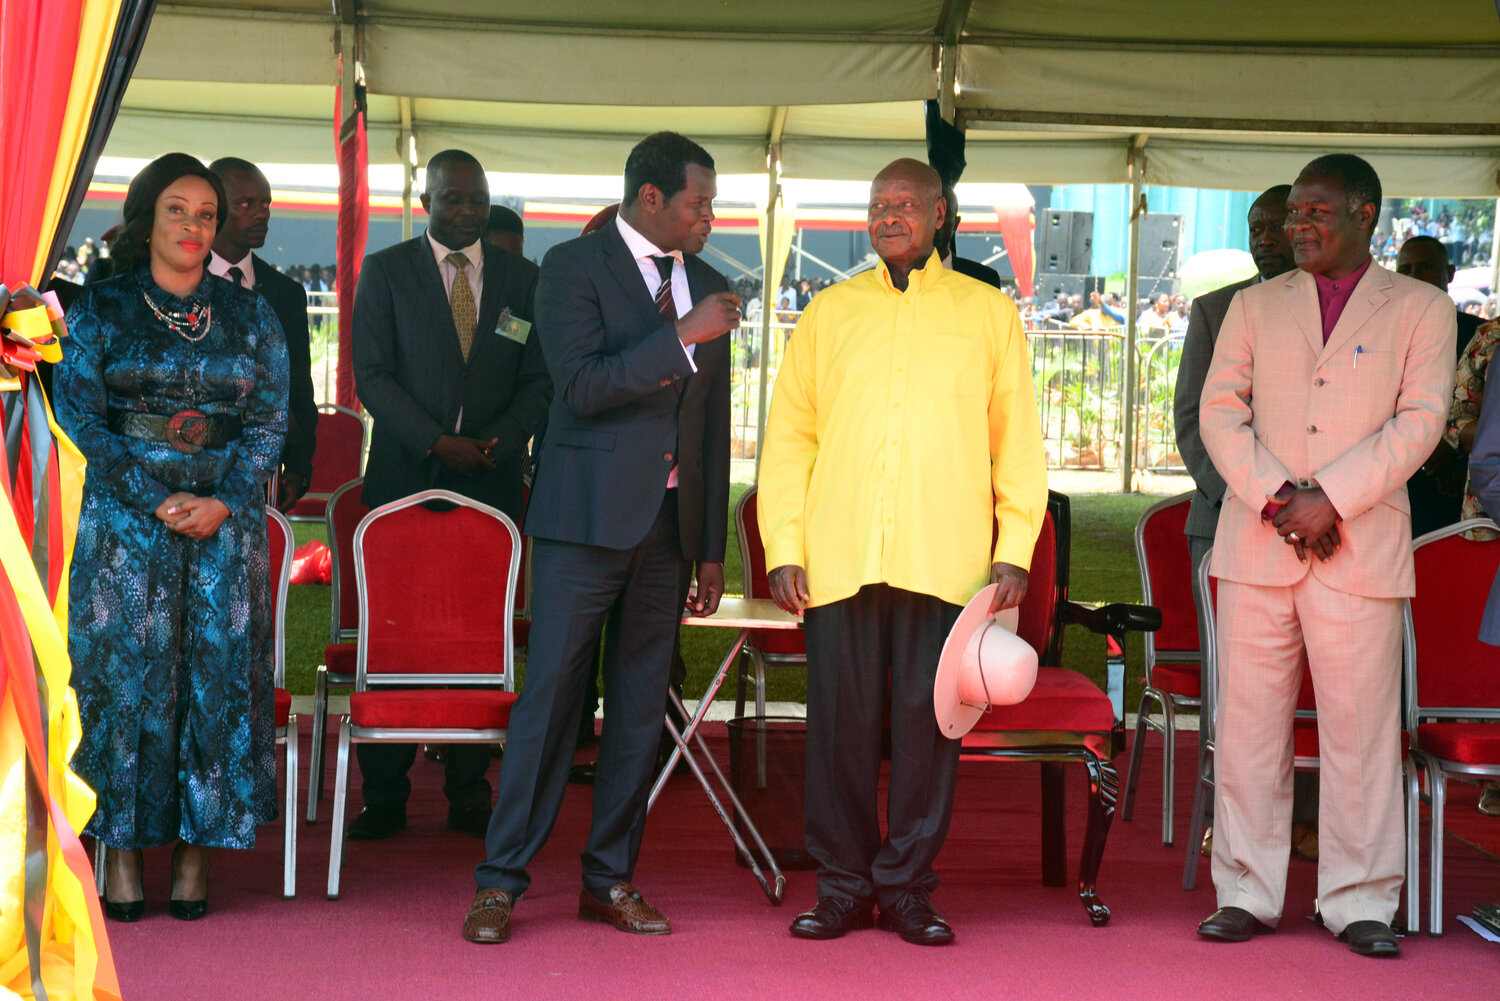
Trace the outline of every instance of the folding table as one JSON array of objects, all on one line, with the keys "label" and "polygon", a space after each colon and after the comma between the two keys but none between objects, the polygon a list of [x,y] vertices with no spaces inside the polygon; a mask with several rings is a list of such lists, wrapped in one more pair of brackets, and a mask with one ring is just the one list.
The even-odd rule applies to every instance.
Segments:
[{"label": "folding table", "polygon": [[[772,600],[724,597],[714,615],[705,617],[684,616],[683,625],[739,629],[738,636],[723,660],[695,712],[690,717],[676,692],[671,695],[678,711],[689,722],[680,732],[671,714],[667,714],[666,725],[676,745],[653,786],[648,802],[648,810],[654,805],[680,757],[686,762],[731,836],[739,852],[747,861],[753,875],[773,905],[782,903],[786,879],[729,782],[710,753],[698,729],[753,629],[795,629],[801,627],[801,619],[778,608]],[[711,771],[758,853],[753,852],[704,772],[703,763]],[[761,863],[771,872],[769,881]]]}]

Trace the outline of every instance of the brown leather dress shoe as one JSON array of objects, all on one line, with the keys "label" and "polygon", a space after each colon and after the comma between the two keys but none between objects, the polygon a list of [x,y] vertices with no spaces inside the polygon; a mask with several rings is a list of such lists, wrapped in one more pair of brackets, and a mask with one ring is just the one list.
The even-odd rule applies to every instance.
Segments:
[{"label": "brown leather dress shoe", "polygon": [[511,914],[514,900],[512,894],[502,889],[494,888],[481,888],[476,892],[463,923],[463,937],[470,942],[481,944],[498,944],[508,940],[511,933]]},{"label": "brown leather dress shoe", "polygon": [[1274,928],[1261,922],[1246,910],[1235,906],[1226,906],[1217,910],[1200,924],[1197,929],[1198,936],[1214,940],[1228,942],[1240,942],[1247,941],[1254,936],[1274,933]]},{"label": "brown leather dress shoe", "polygon": [[652,935],[668,935],[671,930],[670,922],[659,910],[647,902],[631,883],[620,882],[609,889],[610,902],[599,902],[586,888],[581,890],[578,917],[582,920],[611,924],[617,929],[635,934]]},{"label": "brown leather dress shoe", "polygon": [[1400,954],[1399,940],[1389,925],[1375,920],[1363,920],[1350,923],[1339,937],[1347,943],[1351,951],[1363,956],[1376,957],[1394,957]]}]

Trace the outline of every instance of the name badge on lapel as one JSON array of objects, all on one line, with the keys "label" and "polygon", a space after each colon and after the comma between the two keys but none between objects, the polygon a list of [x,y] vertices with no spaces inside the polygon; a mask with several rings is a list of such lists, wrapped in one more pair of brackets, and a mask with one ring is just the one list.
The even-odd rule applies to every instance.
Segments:
[{"label": "name badge on lapel", "polygon": [[494,332],[520,345],[525,345],[532,326],[531,322],[524,320],[513,315],[511,310],[508,306],[500,315]]}]

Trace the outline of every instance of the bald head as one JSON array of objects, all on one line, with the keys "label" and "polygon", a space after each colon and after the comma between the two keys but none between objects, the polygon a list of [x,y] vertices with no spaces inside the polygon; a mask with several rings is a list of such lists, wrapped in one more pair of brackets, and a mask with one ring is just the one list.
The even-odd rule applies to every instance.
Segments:
[{"label": "bald head", "polygon": [[922,266],[932,254],[936,235],[948,213],[948,206],[943,197],[941,180],[933,168],[914,159],[904,158],[892,162],[879,172],[872,183],[867,220],[872,247],[886,265],[898,287],[905,288],[906,273]]}]

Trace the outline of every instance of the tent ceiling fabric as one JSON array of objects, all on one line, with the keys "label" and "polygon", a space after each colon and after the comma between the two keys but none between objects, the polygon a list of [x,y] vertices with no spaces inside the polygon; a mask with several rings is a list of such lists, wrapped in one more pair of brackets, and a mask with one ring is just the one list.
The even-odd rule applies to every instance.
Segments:
[{"label": "tent ceiling fabric", "polygon": [[[355,5],[369,92],[370,162],[398,163],[399,98],[411,99],[412,127],[421,156],[462,145],[495,171],[612,174],[641,134],[669,127],[701,139],[726,173],[763,172],[770,126],[783,106],[782,168],[789,176],[864,179],[895,156],[925,154],[922,99],[938,96],[938,46],[944,20],[965,13],[958,48],[958,112],[969,133],[967,180],[1041,183],[1125,182],[1131,138],[1147,134],[1147,183],[1256,190],[1330,148],[1369,155],[1392,194],[1500,196],[1500,18],[1489,2],[1412,4],[1405,0],[1268,0],[1252,5],[1207,4],[1197,0],[1057,0],[1042,7],[989,0],[758,0],[757,4],[674,0],[629,5],[610,0],[551,0],[543,5],[487,0],[363,0]],[[179,147],[208,157],[227,150],[272,162],[330,162],[333,157],[332,111],[338,25],[331,0],[248,0],[229,8],[209,0],[160,4],[108,149],[113,156],[148,156]],[[658,65],[691,84],[661,85]]]}]

